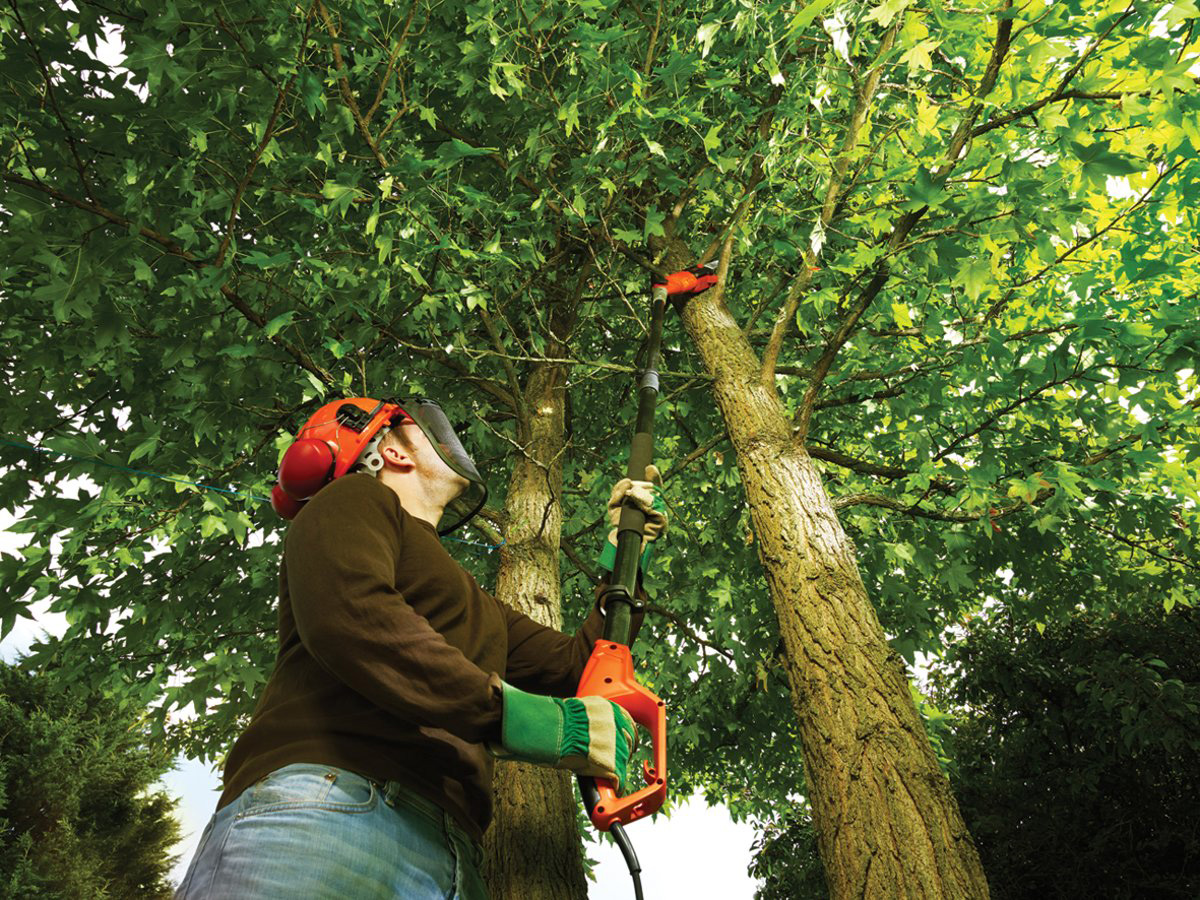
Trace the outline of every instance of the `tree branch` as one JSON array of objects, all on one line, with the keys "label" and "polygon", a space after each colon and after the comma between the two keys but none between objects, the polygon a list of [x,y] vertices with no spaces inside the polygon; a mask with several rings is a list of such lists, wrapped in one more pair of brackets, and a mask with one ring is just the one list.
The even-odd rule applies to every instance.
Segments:
[{"label": "tree branch", "polygon": [[388,339],[416,354],[432,360],[454,372],[462,378],[476,384],[485,391],[498,399],[515,412],[518,408],[516,399],[503,387],[491,380],[473,373],[467,367],[444,352],[430,347],[410,342],[397,335],[386,326],[381,326],[377,321],[375,325],[380,328],[380,333],[386,335]]},{"label": "tree branch", "polygon": [[40,53],[31,33],[26,25],[14,0],[9,0],[9,4],[37,62],[44,81],[47,98],[62,128],[72,156],[85,194],[93,204],[98,203],[86,176],[86,167],[79,154],[77,145],[72,131],[68,125],[59,105],[53,86],[53,81],[48,68]]},{"label": "tree branch", "polygon": [[1069,98],[1073,96],[1086,99],[1121,99],[1121,93],[1096,94],[1087,94],[1079,91],[1067,92],[1067,87],[1080,71],[1094,52],[1116,27],[1132,14],[1133,4],[1131,3],[1124,13],[1114,19],[1104,33],[1095,37],[1077,61],[1064,75],[1055,91],[1047,97],[1019,109],[998,119],[972,129],[971,136],[973,138],[1037,111],[1050,103]]},{"label": "tree branch", "polygon": [[[242,178],[238,184],[231,204],[229,220],[214,265],[220,267],[223,263],[232,240],[240,204],[246,188],[269,142],[273,139],[277,122],[287,96],[297,76],[295,72],[279,90],[275,103],[262,137]],[[303,56],[308,37],[312,11],[310,9],[305,25],[298,57],[298,68]]]},{"label": "tree branch", "polygon": [[[877,266],[870,281],[841,324],[818,361],[796,417],[797,426],[794,440],[801,446],[805,445],[816,398],[837,354],[854,332],[860,319],[890,277],[890,269],[885,262]],[[997,34],[997,39],[971,109],[952,136],[944,165],[935,170],[934,177],[943,181],[955,167],[967,143],[973,124],[983,110],[983,100],[993,89],[1009,47],[1012,28],[1012,17],[1005,16],[1000,19]],[[899,246],[927,210],[927,206],[909,212],[902,216],[886,242],[890,250]],[[1012,8],[1012,0],[1005,0],[1000,10],[1005,12]]]},{"label": "tree branch", "polygon": [[[202,268],[210,265],[178,245],[169,237],[146,227],[137,226],[127,218],[98,205],[72,197],[48,185],[5,172],[2,177],[6,181],[39,191],[59,201],[103,218],[127,230],[135,229],[137,233],[162,247],[170,254],[184,260],[197,268]],[[320,367],[301,349],[276,334],[267,339],[292,356],[300,366],[328,385],[332,380],[330,374]],[[222,284],[220,291],[227,301],[247,319],[260,328],[265,328],[267,320],[251,307],[227,284]]]},{"label": "tree branch", "polygon": [[[972,513],[948,512],[923,508],[914,504],[907,504],[882,495],[870,493],[856,493],[841,496],[832,500],[832,504],[835,509],[841,509],[857,505],[867,505],[890,509],[920,518],[961,523],[976,522],[988,513]],[[993,514],[992,518],[999,517]]]},{"label": "tree branch", "polygon": [[1045,383],[1024,396],[1020,396],[1003,406],[995,413],[983,420],[980,424],[957,437],[931,457],[933,461],[939,461],[953,451],[964,442],[977,435],[994,424],[1000,419],[1024,405],[1035,399],[1046,391],[1069,382],[1087,373],[1090,369],[1080,369],[1078,363],[1075,369],[1070,375],[1060,379],[1055,379]]},{"label": "tree branch", "polygon": [[1120,100],[1124,95],[1117,92],[1107,92],[1093,93],[1082,91],[1060,91],[1029,104],[1004,116],[977,127],[970,133],[972,139],[1024,117],[1032,114],[1052,103],[1070,99],[1095,100]]},{"label": "tree branch", "polygon": [[1137,200],[1108,223],[1091,235],[1078,241],[1066,250],[1054,260],[1032,276],[1014,284],[999,298],[989,308],[983,318],[984,323],[993,320],[1005,309],[1018,289],[1041,279],[1046,273],[1060,264],[1076,252],[1104,235],[1145,202],[1163,180],[1176,169],[1183,165],[1181,161],[1164,169],[1155,180],[1142,194]]},{"label": "tree branch", "polygon": [[[822,234],[831,222],[839,201],[842,184],[858,142],[859,134],[868,117],[883,71],[882,62],[878,62],[868,73],[855,97],[851,117],[833,165],[818,217],[818,227]],[[763,357],[761,380],[768,389],[774,391],[775,368],[784,338],[795,315],[804,293],[810,285],[820,249],[811,242],[804,252],[801,270],[790,286],[785,302],[777,317]],[[890,51],[904,18],[902,13],[884,35],[876,60],[881,61]]]},{"label": "tree branch", "polygon": [[520,381],[511,360],[505,352],[504,346],[492,317],[482,305],[477,308],[489,336],[500,358],[509,383],[509,389],[512,395],[515,411],[522,427],[528,426],[528,411]]},{"label": "tree branch", "polygon": [[697,447],[681,460],[672,464],[668,470],[661,475],[665,483],[671,477],[707,454],[717,446],[729,438],[727,432],[723,431]]},{"label": "tree branch", "polygon": [[[644,270],[665,282],[670,273],[650,260],[646,259],[627,245],[613,238],[606,229],[593,228],[584,225],[586,233],[600,240]],[[541,197],[546,207],[559,216],[565,218],[561,205],[551,198],[544,196],[544,191],[521,173],[517,173],[514,177],[537,197]],[[482,148],[486,146],[445,124],[438,117],[433,128],[476,148]],[[509,168],[507,161],[497,153],[493,152],[488,155],[506,174]]]},{"label": "tree branch", "polygon": [[401,35],[397,40],[390,54],[384,76],[377,91],[375,99],[363,118],[364,126],[369,126],[370,122],[382,101],[391,77],[394,73],[396,60],[398,55],[409,35],[410,27],[420,0],[413,0],[403,26]]},{"label": "tree branch", "polygon": [[317,0],[316,5],[332,41],[331,47],[338,73],[338,82],[343,99],[351,113],[361,134],[379,165],[384,171],[388,171],[388,162],[382,154],[371,134],[350,88],[346,67],[342,56],[336,28],[322,0]]},{"label": "tree branch", "polygon": [[1134,549],[1138,550],[1163,561],[1195,570],[1200,571],[1200,565],[1184,558],[1163,554],[1147,546],[1147,542],[1138,541],[1121,535],[1116,532],[1097,524],[1088,523],[1089,527],[1096,531],[1122,543]]},{"label": "tree branch", "polygon": [[653,604],[647,604],[645,608],[647,613],[664,617],[681,630],[690,640],[723,656],[731,662],[735,662],[734,656],[729,652],[700,637],[683,619],[666,608]]}]

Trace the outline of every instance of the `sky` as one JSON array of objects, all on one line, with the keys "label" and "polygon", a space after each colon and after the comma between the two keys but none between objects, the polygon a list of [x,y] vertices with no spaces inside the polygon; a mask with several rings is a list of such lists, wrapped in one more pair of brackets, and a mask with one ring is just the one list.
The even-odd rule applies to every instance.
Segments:
[{"label": "sky", "polygon": [[[748,823],[734,823],[725,807],[707,807],[702,799],[672,798],[676,805],[671,817],[641,820],[627,829],[641,865],[644,896],[654,899],[681,896],[720,897],[724,900],[752,900],[756,883],[747,873],[755,831]],[[205,824],[214,811],[221,779],[204,764],[181,756],[177,760],[177,769],[161,778],[161,788],[180,801],[176,814],[181,823],[183,838],[172,852],[180,857],[170,877],[176,883],[183,878]],[[621,852],[609,841],[585,844],[585,853],[596,862],[596,881],[589,886],[589,900],[628,900],[634,894]],[[66,631],[65,617],[49,611],[44,601],[33,606],[34,620],[19,618],[13,631],[0,642],[0,659],[10,663],[44,633],[57,637]],[[0,510],[0,553],[14,553],[27,542],[27,536],[14,534],[7,530],[14,520],[10,513]],[[275,602],[273,595],[263,602]]]}]

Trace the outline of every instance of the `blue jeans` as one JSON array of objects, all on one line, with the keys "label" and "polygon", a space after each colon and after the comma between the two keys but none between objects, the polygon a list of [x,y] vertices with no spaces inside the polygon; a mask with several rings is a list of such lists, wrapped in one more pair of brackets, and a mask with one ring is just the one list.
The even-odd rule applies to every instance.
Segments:
[{"label": "blue jeans", "polygon": [[213,815],[203,833],[195,855],[174,900],[281,900],[285,898],[351,900],[487,900],[488,895],[481,876],[482,849],[443,809],[394,782],[381,783],[344,769],[316,764],[290,764],[270,773]]}]

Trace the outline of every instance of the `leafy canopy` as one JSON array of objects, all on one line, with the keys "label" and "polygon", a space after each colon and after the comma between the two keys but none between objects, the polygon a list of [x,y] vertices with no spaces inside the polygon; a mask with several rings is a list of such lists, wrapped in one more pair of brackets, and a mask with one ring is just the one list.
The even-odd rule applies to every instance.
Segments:
[{"label": "leafy canopy", "polygon": [[[1022,621],[1049,623],[1079,606],[1120,607],[1134,594],[1184,606],[1197,594],[1197,197],[1200,174],[1193,3],[1037,1],[1022,4],[834,0],[661,6],[603,0],[530,6],[475,0],[337,4],[85,3],[15,4],[0,11],[0,151],[4,440],[43,449],[1,445],[0,506],[20,512],[27,548],[0,561],[0,632],[40,600],[69,618],[67,638],[36,649],[31,662],[156,709],[150,722],[180,750],[216,758],[243,725],[274,658],[272,598],[281,524],[262,502],[289,435],[321,399],[345,393],[432,394],[451,410],[499,497],[514,455],[516,384],[546,350],[555,299],[582,279],[585,306],[571,342],[564,540],[568,623],[578,621],[608,482],[621,471],[634,400],[628,387],[644,332],[648,246],[675,238],[707,258],[730,236],[734,266],[724,295],[821,465],[882,620],[901,652],[937,651],[945,628],[994,598]],[[638,654],[648,681],[671,702],[679,787],[703,786],[742,815],[771,808],[802,786],[777,636],[733,459],[695,354],[670,326],[658,442],[677,527],[656,561],[656,607]],[[495,560],[482,546],[454,545],[486,585]],[[496,511],[466,539],[498,544],[507,525]],[[850,315],[858,315],[825,374],[817,372]],[[887,238],[902,220],[916,224],[894,247]]]}]

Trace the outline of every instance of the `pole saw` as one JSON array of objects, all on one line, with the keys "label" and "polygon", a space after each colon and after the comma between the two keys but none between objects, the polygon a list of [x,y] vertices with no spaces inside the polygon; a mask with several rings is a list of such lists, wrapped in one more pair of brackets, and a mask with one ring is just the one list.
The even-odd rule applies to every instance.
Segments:
[{"label": "pole saw", "polygon": [[[645,787],[621,797],[614,782],[584,776],[578,779],[581,795],[590,819],[598,830],[611,832],[625,859],[634,883],[636,899],[641,900],[640,865],[623,826],[658,811],[667,797],[666,711],[664,702],[636,681],[629,643],[633,612],[639,608],[636,597],[645,515],[637,505],[626,500],[619,517],[615,561],[611,581],[601,592],[601,605],[606,615],[603,637],[597,641],[580,681],[576,696],[600,696],[621,705],[636,723],[648,730],[652,741],[652,759],[643,763]],[[659,390],[658,366],[668,297],[700,294],[716,282],[716,261],[671,274],[665,283],[652,285],[652,313],[645,369],[639,373],[638,409],[626,475],[631,480],[644,480],[646,467],[653,463],[655,407]]]}]

